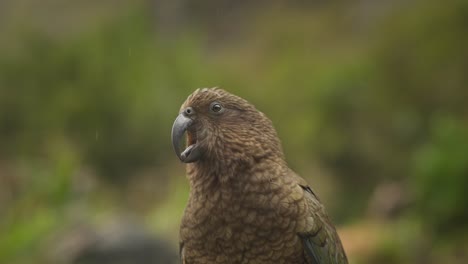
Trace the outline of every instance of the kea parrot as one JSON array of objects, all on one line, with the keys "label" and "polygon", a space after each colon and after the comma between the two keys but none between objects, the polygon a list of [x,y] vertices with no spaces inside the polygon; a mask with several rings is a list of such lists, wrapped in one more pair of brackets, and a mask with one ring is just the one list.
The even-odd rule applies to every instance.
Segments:
[{"label": "kea parrot", "polygon": [[[244,99],[219,88],[202,88],[192,93],[182,105],[172,128],[172,144],[179,159],[186,164],[186,170],[190,188],[189,196],[180,227],[180,262],[186,264],[211,263],[266,263],[329,264],[348,263],[346,255],[336,230],[319,199],[307,182],[290,168],[285,159],[280,141],[270,119],[253,105]],[[183,144],[185,134],[187,139]]]}]

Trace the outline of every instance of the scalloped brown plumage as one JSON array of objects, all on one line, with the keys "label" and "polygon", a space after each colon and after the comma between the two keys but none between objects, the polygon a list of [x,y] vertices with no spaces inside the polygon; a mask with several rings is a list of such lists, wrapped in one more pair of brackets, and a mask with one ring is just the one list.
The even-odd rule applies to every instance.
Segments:
[{"label": "scalloped brown plumage", "polygon": [[[187,164],[187,175],[191,188],[188,202],[180,228],[180,253],[182,263],[332,263],[347,263],[347,259],[338,235],[319,200],[305,180],[292,171],[285,161],[280,142],[271,122],[265,115],[244,99],[217,88],[197,89],[182,105],[180,114],[174,125],[172,133],[174,147],[179,158]],[[189,136],[186,149],[181,153],[178,143],[185,130]]]}]

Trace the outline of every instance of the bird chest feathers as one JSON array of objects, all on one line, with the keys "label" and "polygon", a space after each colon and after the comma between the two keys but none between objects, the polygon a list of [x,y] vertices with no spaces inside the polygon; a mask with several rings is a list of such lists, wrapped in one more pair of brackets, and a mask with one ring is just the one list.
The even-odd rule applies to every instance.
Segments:
[{"label": "bird chest feathers", "polygon": [[181,231],[181,239],[185,242],[186,246],[196,248],[195,251],[218,257],[223,256],[239,256],[243,255],[245,259],[249,259],[256,255],[268,255],[278,252],[281,256],[269,256],[276,259],[296,253],[301,250],[301,243],[297,234],[298,229],[305,225],[305,217],[298,217],[302,214],[305,214],[306,206],[302,196],[302,190],[295,189],[297,185],[293,184],[285,179],[277,178],[272,179],[265,174],[248,177],[248,181],[236,181],[229,184],[217,185],[214,179],[209,180],[193,185],[188,204],[182,224]]}]

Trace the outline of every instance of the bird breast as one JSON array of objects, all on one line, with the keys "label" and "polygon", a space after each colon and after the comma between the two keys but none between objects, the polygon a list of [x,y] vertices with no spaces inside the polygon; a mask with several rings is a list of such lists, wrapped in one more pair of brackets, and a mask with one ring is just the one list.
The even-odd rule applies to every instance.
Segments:
[{"label": "bird breast", "polygon": [[195,252],[201,252],[218,257],[223,256],[242,256],[247,259],[255,259],[260,256],[267,257],[270,261],[283,259],[288,256],[301,255],[296,252],[303,250],[296,232],[307,223],[297,216],[305,213],[307,206],[302,197],[302,190],[295,190],[297,185],[278,179],[263,178],[259,177],[252,182],[234,183],[225,188],[219,188],[212,190],[209,194],[192,192],[189,201],[181,227],[181,237],[187,245],[196,248]]}]

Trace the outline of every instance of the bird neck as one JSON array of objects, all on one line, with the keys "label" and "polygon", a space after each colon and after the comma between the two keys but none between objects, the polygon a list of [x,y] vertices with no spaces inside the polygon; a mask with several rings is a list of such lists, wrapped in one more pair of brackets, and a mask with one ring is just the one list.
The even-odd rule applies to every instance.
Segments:
[{"label": "bird neck", "polygon": [[282,175],[277,171],[285,171],[289,169],[282,156],[281,157],[273,156],[265,156],[261,157],[254,157],[237,162],[223,163],[218,160],[217,162],[204,161],[188,164],[187,169],[187,176],[193,191],[199,191],[205,194],[207,194],[215,190],[222,189],[229,190],[238,187],[242,189],[242,186],[251,183],[255,181],[272,180],[272,177],[279,177]]}]

